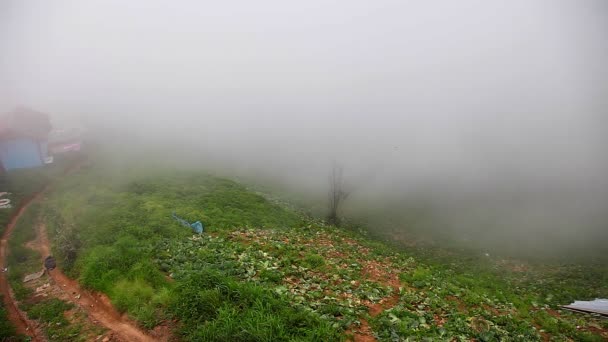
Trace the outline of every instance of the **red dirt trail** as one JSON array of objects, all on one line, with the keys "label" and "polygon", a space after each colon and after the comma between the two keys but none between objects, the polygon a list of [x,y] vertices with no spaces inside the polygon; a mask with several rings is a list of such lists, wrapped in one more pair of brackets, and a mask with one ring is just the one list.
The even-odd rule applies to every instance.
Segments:
[{"label": "red dirt trail", "polygon": [[[9,286],[6,272],[0,272],[0,291],[3,296],[3,300],[9,319],[13,324],[18,334],[26,335],[31,337],[33,341],[43,341],[45,340],[36,329],[36,324],[28,319],[18,308],[16,302],[13,297]],[[19,208],[12,216],[2,236],[0,243],[0,267],[6,267],[6,260],[8,248],[8,240],[17,222],[21,216],[30,205],[42,195],[43,190],[21,203]]]},{"label": "red dirt trail", "polygon": [[[143,342],[152,341],[165,341],[169,340],[169,336],[151,336],[145,333],[137,327],[135,323],[120,314],[112,305],[109,299],[106,295],[82,289],[77,281],[71,279],[62,273],[60,269],[56,268],[48,272],[50,277],[53,279],[62,291],[71,296],[80,295],[78,299],[74,300],[75,304],[79,305],[91,318],[97,321],[102,325],[112,331],[114,336],[125,341],[139,341]],[[39,250],[43,259],[50,255],[50,245],[45,224],[41,222],[38,226]]]},{"label": "red dirt trail", "polygon": [[[171,340],[169,330],[161,328],[153,332],[154,336],[149,335],[140,330],[135,323],[120,314],[112,305],[108,297],[102,294],[82,289],[77,281],[70,279],[57,268],[47,273],[65,293],[74,298],[73,302],[82,308],[92,320],[110,330],[114,341],[131,341],[138,342],[167,341]],[[17,302],[11,294],[11,290],[8,282],[6,273],[0,271],[0,291],[3,296],[4,305],[7,311],[9,319],[16,328],[17,333],[29,336],[36,342],[46,341],[45,337],[37,328],[36,322],[27,319],[26,315],[18,309]],[[0,265],[3,269],[6,264],[6,258],[8,250],[8,240],[18,220],[32,203],[39,200],[50,187],[46,186],[43,190],[37,193],[22,203],[19,208],[13,215],[2,236],[0,247]],[[38,243],[37,248],[41,255],[43,261],[50,254],[50,247],[45,224],[38,224],[37,235]],[[78,163],[64,171],[64,176],[79,169],[84,163]]]}]

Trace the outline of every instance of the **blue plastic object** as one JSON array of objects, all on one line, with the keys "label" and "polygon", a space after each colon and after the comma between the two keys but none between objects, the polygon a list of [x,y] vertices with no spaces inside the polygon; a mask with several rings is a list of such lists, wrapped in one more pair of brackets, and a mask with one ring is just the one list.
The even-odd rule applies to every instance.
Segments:
[{"label": "blue plastic object", "polygon": [[21,138],[22,139],[17,139],[0,142],[0,159],[6,171],[16,169],[39,167],[43,165],[45,150],[45,145],[31,139]]},{"label": "blue plastic object", "polygon": [[202,223],[200,221],[196,221],[198,222],[193,223],[190,225],[196,233],[200,234],[202,233],[204,228]]},{"label": "blue plastic object", "polygon": [[193,224],[190,223],[184,219],[177,216],[175,212],[172,212],[172,217],[181,224],[186,227],[188,227],[198,234],[202,234],[204,229],[204,225],[199,221],[192,223]]}]

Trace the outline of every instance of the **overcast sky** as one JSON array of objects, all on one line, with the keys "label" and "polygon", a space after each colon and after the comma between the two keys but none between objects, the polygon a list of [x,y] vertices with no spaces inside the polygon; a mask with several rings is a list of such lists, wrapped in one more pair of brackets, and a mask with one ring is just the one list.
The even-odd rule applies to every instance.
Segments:
[{"label": "overcast sky", "polygon": [[608,115],[608,3],[602,0],[422,1],[201,1],[107,0],[53,1],[5,0],[0,3],[0,110],[5,111],[20,103],[55,116],[77,117],[94,129],[101,127],[120,128],[134,138],[157,143],[177,143],[222,154],[243,170],[281,171],[294,179],[319,178],[332,158],[350,166],[350,173],[379,189],[407,188],[407,184],[429,184],[467,188],[521,181],[527,184],[568,184],[584,193],[589,189],[606,188]]}]

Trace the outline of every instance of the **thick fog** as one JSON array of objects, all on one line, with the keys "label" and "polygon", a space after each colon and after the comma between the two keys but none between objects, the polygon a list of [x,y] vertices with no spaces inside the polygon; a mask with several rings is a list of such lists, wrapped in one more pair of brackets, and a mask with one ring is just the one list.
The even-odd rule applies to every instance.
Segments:
[{"label": "thick fog", "polygon": [[206,166],[227,168],[232,175],[262,179],[324,201],[331,162],[341,163],[351,195],[343,208],[343,215],[368,221],[372,227],[392,232],[439,233],[454,241],[507,250],[584,251],[595,248],[608,253],[608,4],[604,0],[539,1],[276,1],[52,1],[3,0],[0,4],[0,111],[22,104],[50,114],[56,119],[72,120],[86,125],[91,136],[122,145],[115,153],[143,146],[168,163],[181,157]]}]

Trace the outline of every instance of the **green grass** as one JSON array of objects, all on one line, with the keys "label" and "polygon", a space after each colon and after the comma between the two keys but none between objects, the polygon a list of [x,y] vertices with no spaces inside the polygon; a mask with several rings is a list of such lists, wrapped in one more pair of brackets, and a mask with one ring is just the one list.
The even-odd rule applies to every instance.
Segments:
[{"label": "green grass", "polygon": [[47,185],[51,183],[62,175],[67,168],[82,157],[78,155],[57,158],[54,164],[47,165],[39,168],[18,170],[14,170],[0,176],[0,191],[11,193],[2,198],[10,199],[12,208],[8,209],[0,209],[0,235],[3,233],[10,219],[14,213],[24,201],[43,189]]},{"label": "green grass", "polygon": [[61,325],[67,325],[67,321],[63,314],[66,311],[72,308],[74,306],[58,299],[50,299],[45,301],[38,303],[32,306],[29,310],[28,315],[30,318],[39,320],[45,323],[58,323]]},{"label": "green grass", "polygon": [[307,267],[315,269],[317,269],[325,265],[325,261],[323,257],[317,254],[313,253],[308,253],[304,258],[304,263]]},{"label": "green grass", "polygon": [[[2,177],[0,182],[11,195],[8,195],[12,202],[12,209],[0,209],[0,230],[3,232],[12,216],[23,202],[59,178],[74,161],[75,156],[64,160],[60,158],[53,164],[41,168],[12,171]],[[41,269],[40,256],[32,250],[23,245],[36,237],[35,225],[40,211],[40,204],[34,202],[17,223],[9,241],[9,252],[7,258],[7,263],[10,270],[9,279],[18,299],[22,299],[27,294],[20,281],[24,275]]]},{"label": "green grass", "polygon": [[70,323],[65,316],[64,313],[74,307],[74,305],[55,298],[37,303],[27,308],[27,313],[29,318],[34,319],[40,322],[45,333],[49,341],[81,341],[81,327]]},{"label": "green grass", "polygon": [[[592,340],[603,337],[593,333],[593,326],[601,324],[597,318],[566,312],[553,317],[550,311],[574,300],[607,296],[608,268],[604,265],[530,264],[525,272],[511,270],[493,258],[448,250],[395,246],[372,239],[360,233],[362,226],[353,227],[352,231],[329,226],[235,182],[198,172],[152,169],[128,168],[118,171],[96,166],[64,179],[50,196],[42,211],[54,242],[53,250],[61,266],[86,287],[105,292],[121,312],[126,312],[147,329],[173,317],[179,321],[179,335],[185,340],[223,341],[341,340],[347,329],[357,328],[365,317],[380,340],[467,340],[473,338],[481,341],[516,340],[522,341],[539,340],[544,332],[557,340]],[[191,230],[178,224],[171,216],[172,211],[191,222],[201,220],[206,227],[203,235],[194,237]],[[368,316],[368,305],[379,305],[388,297],[396,297],[394,306],[374,317]],[[401,289],[396,293],[382,276],[398,275]]]},{"label": "green grass", "polygon": [[[3,306],[0,305],[0,341],[9,340],[9,338],[14,338],[16,334],[15,329],[10,323],[8,318],[8,314]],[[0,293],[0,303],[4,303],[2,301],[3,297]]]},{"label": "green grass", "polygon": [[[158,178],[141,177],[117,183],[106,174],[100,174],[92,169],[63,181],[45,207],[45,215],[50,233],[56,238],[73,226],[71,241],[77,241],[76,261],[71,260],[56,243],[54,249],[61,265],[71,275],[78,278],[84,286],[107,293],[120,312],[126,312],[147,328],[151,328],[166,318],[172,303],[193,302],[184,297],[185,290],[182,283],[173,284],[153,261],[160,251],[156,247],[160,241],[180,241],[193,234],[191,230],[178,224],[171,216],[172,212],[192,222],[200,220],[204,223],[206,232],[221,232],[236,226],[263,227],[297,227],[305,224],[301,216],[269,202],[264,197],[250,192],[243,186],[232,181],[198,173],[178,172]],[[248,322],[253,326],[258,326],[257,331],[241,332],[235,335],[242,340],[291,340],[295,338],[315,339],[319,336],[326,340],[337,339],[330,325],[311,313],[304,314],[291,309],[289,302],[276,297],[274,292],[266,290],[265,301],[232,304],[232,297],[221,297],[215,316],[199,317],[200,322],[209,321],[203,330],[198,323],[189,325],[185,310],[172,311],[184,324],[184,337],[195,340],[200,338],[221,340],[235,333],[232,322]],[[269,271],[264,276],[269,282],[282,281],[281,275]],[[308,260],[312,267],[320,267],[324,261],[312,254]],[[224,273],[223,282],[236,286],[230,271]],[[242,292],[252,290],[245,285],[240,285],[233,291]]]},{"label": "green grass", "polygon": [[40,271],[43,267],[42,260],[39,253],[25,246],[26,243],[35,239],[36,235],[36,226],[40,211],[40,203],[33,203],[23,215],[17,223],[12,233],[8,244],[9,248],[9,252],[7,258],[7,262],[9,270],[8,277],[9,283],[14,293],[17,300],[22,301],[31,295],[32,291],[22,282],[24,277],[28,274]]},{"label": "green grass", "polygon": [[[0,209],[0,235],[3,234],[11,218],[25,201],[30,198],[36,193],[44,189],[44,187],[60,177],[70,165],[81,157],[76,155],[64,158],[57,158],[55,163],[41,168],[11,171],[0,176],[0,190],[11,193],[4,197],[10,199],[12,208]],[[38,206],[33,206],[18,223],[9,243],[9,253],[7,257],[7,265],[9,269],[8,279],[17,299],[24,299],[31,293],[22,283],[23,276],[33,271],[38,271],[41,266],[39,255],[22,245],[34,237],[33,223],[39,209]],[[8,322],[5,311],[0,300],[0,339],[15,340],[23,340],[24,336],[14,336],[14,327]]]},{"label": "green grass", "polygon": [[180,318],[184,328],[182,333],[186,340],[199,341],[290,341],[296,340],[315,341],[341,341],[340,333],[327,322],[311,312],[298,310],[290,305],[289,299],[265,287],[255,284],[238,282],[223,272],[209,268],[194,272],[190,272],[180,281],[180,285],[176,288],[177,297],[171,309]]},{"label": "green grass", "polygon": [[73,307],[73,305],[57,299],[50,299],[31,305],[29,301],[33,293],[32,289],[22,282],[25,275],[39,271],[43,267],[41,254],[27,247],[26,243],[35,239],[37,225],[40,219],[41,207],[40,202],[33,202],[17,222],[9,241],[9,253],[7,259],[9,270],[8,279],[17,300],[21,302],[20,308],[27,313],[28,317],[39,321],[49,341],[80,341],[81,326],[70,323],[62,314]]}]

